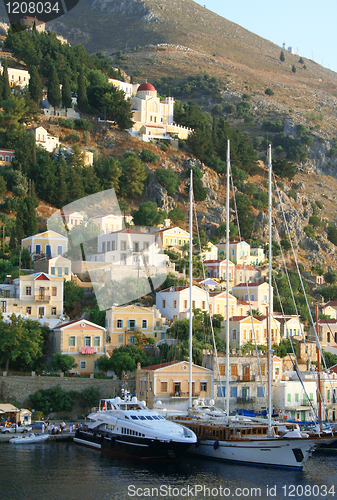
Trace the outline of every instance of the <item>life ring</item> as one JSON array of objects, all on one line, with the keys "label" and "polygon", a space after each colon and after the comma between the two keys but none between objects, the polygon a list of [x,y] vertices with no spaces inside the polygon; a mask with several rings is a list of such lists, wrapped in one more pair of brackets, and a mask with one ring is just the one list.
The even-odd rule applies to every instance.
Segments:
[{"label": "life ring", "polygon": [[216,440],[213,445],[214,450],[217,450],[219,446],[219,440]]}]

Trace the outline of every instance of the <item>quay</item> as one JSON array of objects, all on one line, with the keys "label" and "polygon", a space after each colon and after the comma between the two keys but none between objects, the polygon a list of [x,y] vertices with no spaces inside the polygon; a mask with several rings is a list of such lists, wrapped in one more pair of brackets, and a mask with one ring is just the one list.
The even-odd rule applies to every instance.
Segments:
[{"label": "quay", "polygon": [[[61,434],[49,434],[49,439],[44,442],[67,441],[73,441],[74,433],[65,432]],[[8,443],[11,438],[21,436],[25,436],[31,434],[29,433],[16,433],[4,434],[0,433],[0,444],[4,443]],[[40,435],[42,431],[34,429],[36,430],[33,430],[34,434]]]}]

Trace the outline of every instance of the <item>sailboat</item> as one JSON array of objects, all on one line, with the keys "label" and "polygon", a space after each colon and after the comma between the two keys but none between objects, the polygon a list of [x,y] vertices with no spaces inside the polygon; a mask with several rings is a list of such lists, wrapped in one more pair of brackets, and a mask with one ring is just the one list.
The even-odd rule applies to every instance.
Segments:
[{"label": "sailboat", "polygon": [[[333,435],[329,436],[310,435],[302,432],[297,423],[279,422],[272,421],[271,375],[268,381],[268,421],[260,418],[250,419],[230,416],[229,405],[229,274],[227,267],[227,288],[226,351],[226,415],[219,418],[197,418],[193,416],[192,407],[191,382],[190,386],[189,401],[190,416],[180,420],[197,435],[197,443],[191,446],[188,451],[195,455],[219,460],[258,465],[282,467],[302,469],[314,449],[317,445],[337,440]],[[268,155],[269,189],[269,283],[272,284],[272,270],[271,266],[272,258],[272,181],[272,171],[271,146],[269,146]],[[192,380],[192,285],[192,209],[190,215],[190,340],[190,380]],[[229,190],[230,168],[230,144],[228,140],[227,155],[227,218],[226,239],[227,261],[228,267],[229,243]],[[272,367],[273,360],[271,344],[271,335],[269,330],[268,340],[269,362],[269,376],[272,372]],[[267,328],[271,329],[271,306],[268,310],[269,324]],[[272,304],[272,287],[269,286],[269,304]],[[190,202],[192,206],[192,175],[191,173]]]}]

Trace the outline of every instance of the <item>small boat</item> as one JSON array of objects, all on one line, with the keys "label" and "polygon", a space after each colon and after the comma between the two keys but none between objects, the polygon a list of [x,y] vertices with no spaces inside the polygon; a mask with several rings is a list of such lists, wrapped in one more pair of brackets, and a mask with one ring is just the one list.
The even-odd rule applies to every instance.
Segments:
[{"label": "small boat", "polygon": [[37,435],[33,433],[28,434],[30,435],[14,437],[9,440],[9,443],[14,444],[31,444],[38,443],[46,441],[49,437],[49,434],[43,434]]},{"label": "small boat", "polygon": [[88,416],[83,427],[75,431],[74,442],[104,451],[143,459],[174,460],[187,451],[189,447],[197,442],[196,434],[184,425],[167,420],[156,411],[147,408],[144,402],[125,394],[123,400],[119,397],[101,400],[99,408]]}]

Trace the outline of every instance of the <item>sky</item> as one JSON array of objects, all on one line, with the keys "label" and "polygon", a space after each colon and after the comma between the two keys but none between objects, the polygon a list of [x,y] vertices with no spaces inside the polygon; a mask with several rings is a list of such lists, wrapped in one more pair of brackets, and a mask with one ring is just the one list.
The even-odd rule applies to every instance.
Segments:
[{"label": "sky", "polygon": [[337,73],[336,27],[337,13],[337,0],[323,0],[319,2],[311,0],[285,0],[276,2],[272,0],[242,0],[236,1],[230,0],[194,0],[213,12],[270,41],[282,47],[284,42],[286,47],[291,46],[295,49],[295,53],[312,60]]}]

